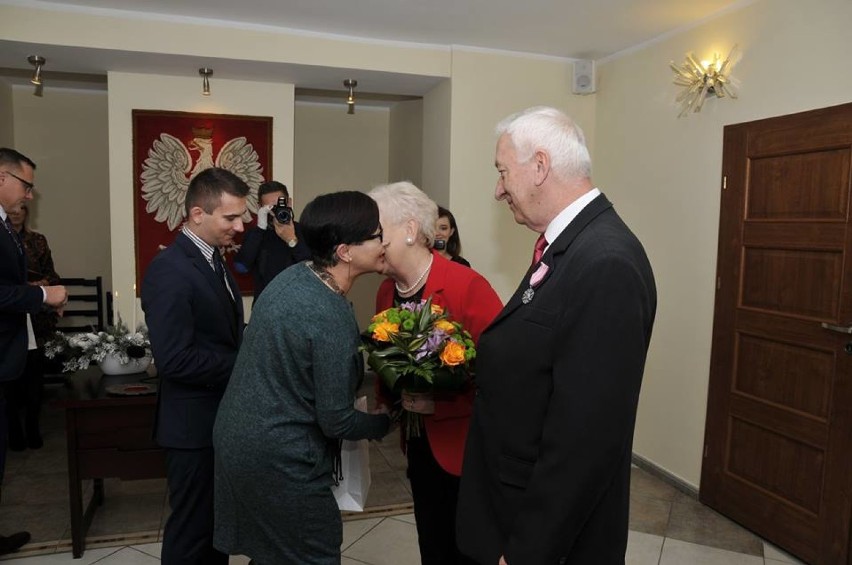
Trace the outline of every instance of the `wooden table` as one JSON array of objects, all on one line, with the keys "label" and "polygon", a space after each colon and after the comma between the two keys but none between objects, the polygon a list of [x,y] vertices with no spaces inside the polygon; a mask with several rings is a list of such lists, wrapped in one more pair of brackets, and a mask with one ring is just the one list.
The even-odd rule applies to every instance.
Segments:
[{"label": "wooden table", "polygon": [[[103,478],[118,478],[126,480],[166,477],[165,454],[152,440],[152,431],[156,407],[156,395],[138,396],[109,396],[104,389],[107,385],[139,382],[143,379],[157,383],[146,373],[118,376],[103,375],[97,367],[90,367],[71,376],[71,387],[66,397],[55,402],[55,406],[66,409],[66,426],[73,558],[81,557],[85,547],[85,537],[97,507],[104,502]],[[93,478],[93,495],[84,509],[82,481]]]}]

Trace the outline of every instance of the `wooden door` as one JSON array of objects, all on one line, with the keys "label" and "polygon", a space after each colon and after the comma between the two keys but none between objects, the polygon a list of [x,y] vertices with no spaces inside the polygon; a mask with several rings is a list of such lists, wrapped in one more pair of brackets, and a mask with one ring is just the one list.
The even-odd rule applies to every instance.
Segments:
[{"label": "wooden door", "polygon": [[725,127],[717,283],[705,444],[700,500],[811,564],[851,564],[849,545],[852,502],[852,335],[837,331],[852,326],[852,231],[850,227],[850,171],[852,160],[852,104]]}]

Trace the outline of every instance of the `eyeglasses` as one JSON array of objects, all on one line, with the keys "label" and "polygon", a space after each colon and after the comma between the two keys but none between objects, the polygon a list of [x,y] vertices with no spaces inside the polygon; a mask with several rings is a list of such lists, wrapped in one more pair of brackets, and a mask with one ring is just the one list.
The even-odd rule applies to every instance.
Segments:
[{"label": "eyeglasses", "polygon": [[15,174],[8,171],[2,171],[2,172],[11,176],[20,181],[24,185],[26,189],[26,193],[29,193],[33,191],[35,185],[32,183],[23,179]]},{"label": "eyeglasses", "polygon": [[372,235],[368,237],[364,240],[365,242],[374,239],[378,239],[381,244],[383,241],[383,230],[384,229],[380,228],[378,233]]}]

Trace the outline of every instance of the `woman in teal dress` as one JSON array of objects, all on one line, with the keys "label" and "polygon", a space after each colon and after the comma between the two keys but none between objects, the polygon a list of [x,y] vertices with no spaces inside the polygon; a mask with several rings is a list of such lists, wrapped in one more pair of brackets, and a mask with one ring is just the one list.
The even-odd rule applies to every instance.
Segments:
[{"label": "woman in teal dress", "polygon": [[366,414],[353,409],[354,396],[364,372],[359,347],[359,329],[351,307],[345,296],[355,278],[364,273],[381,271],[384,266],[384,248],[378,210],[373,200],[360,192],[341,192],[320,196],[306,206],[300,221],[313,260],[290,267],[277,276],[257,298],[214,428],[215,476],[215,547],[225,553],[246,555],[259,565],[312,565],[339,564],[343,524],[331,489],[340,440],[378,439],[386,435],[390,422],[387,414]]}]

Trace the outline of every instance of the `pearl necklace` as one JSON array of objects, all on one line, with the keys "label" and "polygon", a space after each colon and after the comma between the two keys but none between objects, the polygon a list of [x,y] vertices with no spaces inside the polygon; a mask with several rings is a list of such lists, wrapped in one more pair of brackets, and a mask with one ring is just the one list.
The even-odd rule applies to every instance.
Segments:
[{"label": "pearl necklace", "polygon": [[410,293],[420,285],[426,275],[430,270],[433,262],[434,256],[430,255],[429,263],[423,271],[418,278],[412,285],[407,288],[404,288],[400,286],[399,282],[395,282],[395,287],[397,291],[400,295],[405,295]]},{"label": "pearl necklace", "polygon": [[342,295],[344,294],[335,280],[332,275],[325,270],[318,267],[311,261],[306,262],[306,264],[311,271],[330,289],[338,295]]}]

